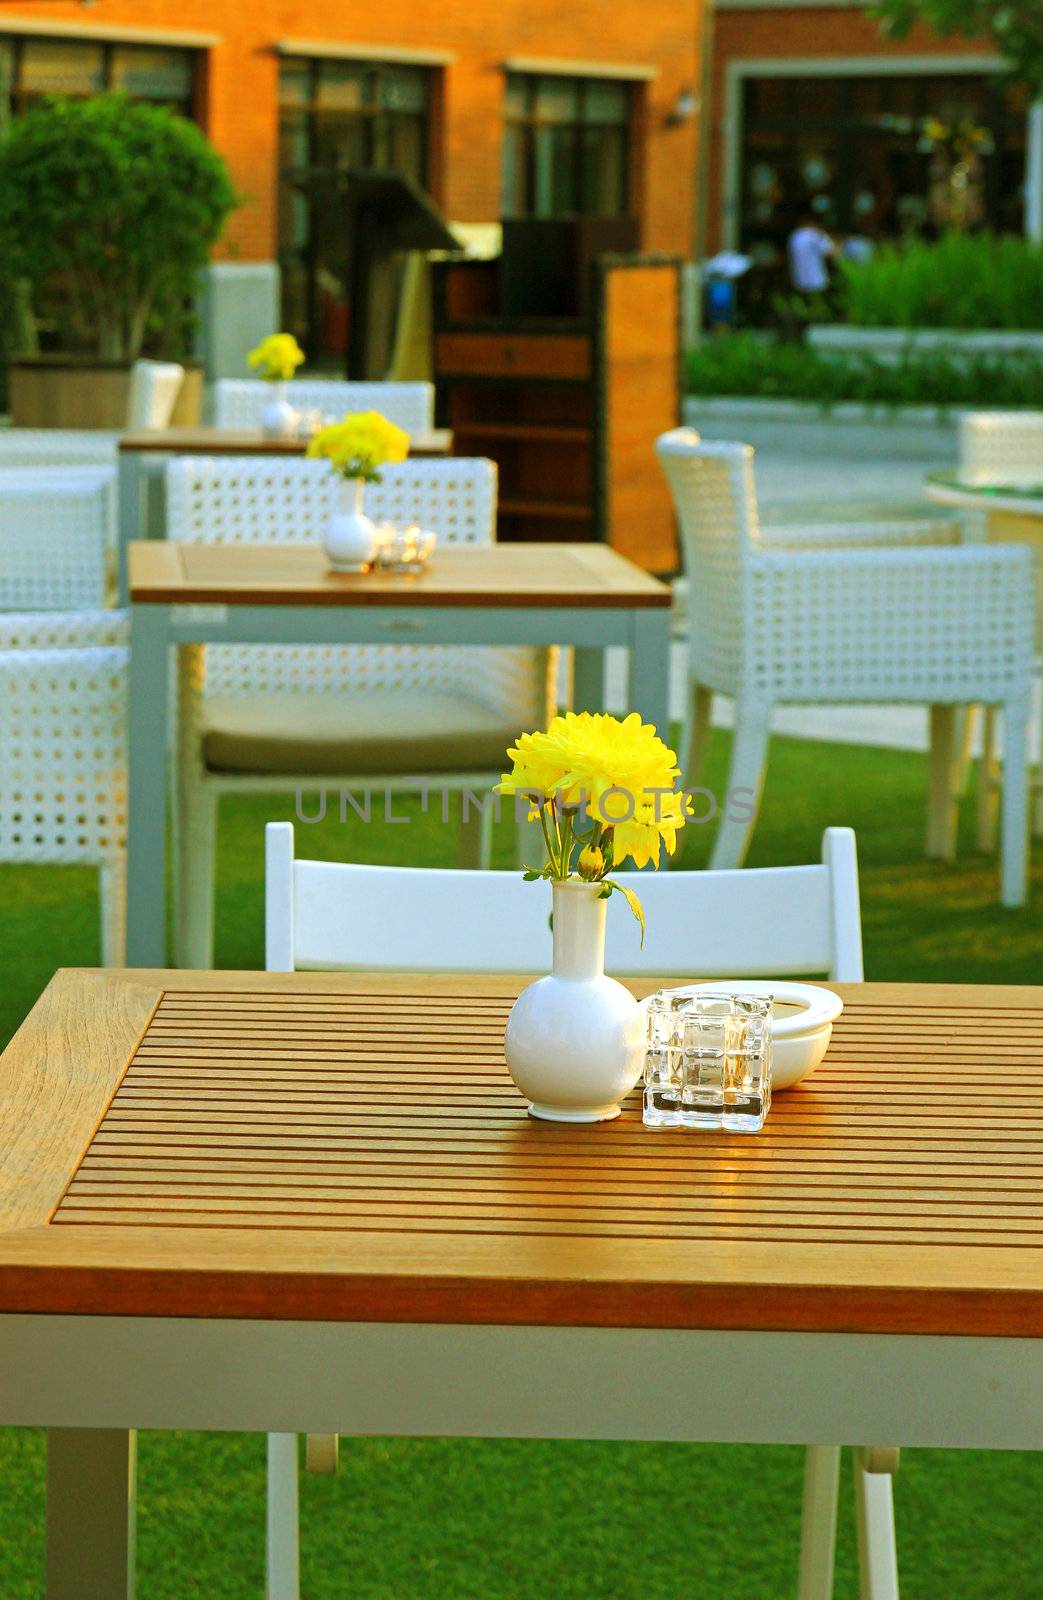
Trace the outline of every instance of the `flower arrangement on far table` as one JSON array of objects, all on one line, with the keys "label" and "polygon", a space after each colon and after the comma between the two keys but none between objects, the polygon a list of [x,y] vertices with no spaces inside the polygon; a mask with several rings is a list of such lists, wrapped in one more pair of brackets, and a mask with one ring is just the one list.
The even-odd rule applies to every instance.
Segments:
[{"label": "flower arrangement on far table", "polygon": [[543,867],[525,872],[526,880],[549,879],[552,887],[552,973],[525,988],[512,1009],[505,1037],[505,1054],[511,1075],[528,1100],[531,1114],[552,1121],[591,1122],[619,1115],[619,1101],[635,1084],[643,1068],[645,1031],[643,1014],[628,989],[604,974],[605,902],[616,890],[623,895],[644,933],[644,911],[635,890],[611,875],[629,859],[639,868],[660,866],[663,849],[673,854],[691,802],[677,787],[680,777],[676,755],[636,712],[621,720],[605,714],[568,713],[553,718],[545,732],[524,733],[508,752],[513,768],[500,779],[499,791],[528,799],[531,819],[540,821],[548,857]]},{"label": "flower arrangement on far table", "polygon": [[377,412],[347,414],[341,422],[319,429],[307,446],[307,456],[316,459],[325,459],[344,481],[342,504],[332,517],[326,531],[324,546],[331,565],[337,570],[354,572],[367,571],[376,553],[375,528],[362,507],[366,482],[380,482],[383,466],[406,460],[410,443],[408,434]]},{"label": "flower arrangement on far table", "polygon": [[293,378],[297,368],[304,362],[305,356],[293,334],[280,332],[268,336],[248,354],[247,361],[251,370],[255,370],[264,381],[275,383],[284,383]]}]

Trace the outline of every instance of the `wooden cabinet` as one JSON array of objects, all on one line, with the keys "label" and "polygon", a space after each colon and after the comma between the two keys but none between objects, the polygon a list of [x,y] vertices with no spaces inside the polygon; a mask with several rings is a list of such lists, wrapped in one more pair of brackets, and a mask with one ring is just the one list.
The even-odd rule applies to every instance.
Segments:
[{"label": "wooden cabinet", "polygon": [[652,572],[671,573],[678,564],[673,508],[654,450],[656,436],[677,424],[679,409],[680,268],[675,258],[626,254],[599,256],[593,261],[585,316],[510,318],[499,315],[497,262],[445,262],[436,270],[435,365],[439,424],[453,429],[457,454],[491,456],[498,464],[500,477],[499,538],[509,540],[603,540]]}]

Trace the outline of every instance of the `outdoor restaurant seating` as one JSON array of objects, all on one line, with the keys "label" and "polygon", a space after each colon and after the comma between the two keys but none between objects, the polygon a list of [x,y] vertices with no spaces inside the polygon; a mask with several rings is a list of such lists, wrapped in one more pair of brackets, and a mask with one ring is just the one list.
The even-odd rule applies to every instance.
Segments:
[{"label": "outdoor restaurant seating", "polygon": [[[453,948],[455,971],[521,974],[550,964],[547,901],[516,873],[371,866],[295,859],[294,825],[280,821],[266,826],[266,969],[271,972],[325,970],[443,972],[447,943]],[[833,827],[824,833],[821,865],[720,871],[630,875],[647,910],[647,935],[642,942],[631,918],[610,920],[606,968],[630,975],[724,976],[825,974],[835,981],[858,982],[863,976],[856,842],[851,829]],[[817,1444],[806,1451],[799,1592],[803,1600],[826,1600],[832,1589],[840,1446]],[[854,1471],[863,1593],[876,1597],[898,1594],[891,1480],[888,1471],[869,1470],[862,1450],[855,1450]],[[298,1560],[296,1439],[272,1434],[268,1454],[268,1573],[275,1592],[293,1592]],[[313,1453],[330,1460],[329,1446]]]},{"label": "outdoor restaurant seating", "polygon": [[946,858],[954,848],[958,772],[956,708],[981,701],[1003,708],[1006,749],[1001,874],[1001,902],[1019,906],[1025,899],[1027,839],[1027,742],[1034,631],[1032,554],[1025,546],[925,545],[923,525],[913,524],[912,538],[875,533],[881,544],[834,548],[831,533],[825,548],[789,548],[761,537],[751,447],[735,443],[705,443],[682,428],[662,436],[657,449],[676,502],[689,582],[689,721],[686,740],[686,783],[698,785],[715,691],[735,699],[735,728],[726,794],[740,793],[744,804],[723,806],[711,863],[716,868],[741,866],[757,820],[773,707],[788,704],[922,703],[930,707],[931,756],[927,854]]},{"label": "outdoor restaurant seating", "polygon": [[0,472],[0,611],[97,608],[105,604],[110,500],[110,481],[104,468],[82,466],[43,476],[32,470]]},{"label": "outdoor restaurant seating", "polygon": [[[301,412],[315,411],[338,418],[347,413],[375,410],[409,433],[422,433],[431,430],[434,420],[434,386],[427,382],[387,382],[297,378],[292,383],[291,396],[294,407]],[[217,427],[229,429],[256,429],[260,423],[260,414],[270,395],[270,385],[259,379],[219,379],[214,386],[214,420]]]},{"label": "outdoor restaurant seating", "polygon": [[[211,963],[217,805],[219,794],[344,787],[363,779],[371,791],[392,793],[417,792],[418,781],[429,775],[441,791],[488,790],[502,769],[505,750],[520,728],[544,721],[554,702],[557,651],[549,649],[409,644],[395,634],[385,643],[363,646],[190,646],[181,652],[176,854],[178,960],[194,968]],[[169,537],[180,542],[302,541],[313,539],[333,511],[338,485],[326,462],[281,458],[177,458],[166,467]],[[487,544],[495,538],[496,474],[486,459],[410,460],[386,469],[381,483],[368,486],[365,506],[375,521],[418,522],[448,543]],[[474,865],[488,858],[490,813],[477,809],[462,822],[461,851]]]}]

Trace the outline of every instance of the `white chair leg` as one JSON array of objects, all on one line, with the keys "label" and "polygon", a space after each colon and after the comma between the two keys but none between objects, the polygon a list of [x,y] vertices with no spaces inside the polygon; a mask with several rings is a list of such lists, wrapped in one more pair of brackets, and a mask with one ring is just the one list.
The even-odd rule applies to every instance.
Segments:
[{"label": "white chair leg", "polygon": [[1027,892],[1028,814],[1028,783],[1027,754],[1029,706],[1026,698],[1005,703],[1003,724],[1004,744],[1002,806],[1001,874],[1001,903],[1008,907],[1019,907],[1025,904]]},{"label": "white chair leg", "polygon": [[838,1487],[841,1447],[833,1445],[813,1445],[806,1448],[798,1591],[797,1600],[832,1600]]},{"label": "white chair leg", "polygon": [[930,770],[927,837],[927,855],[929,859],[951,860],[955,857],[958,813],[956,796],[957,776],[957,724],[956,709],[953,705],[935,704],[930,706]]},{"label": "white chair leg", "polygon": [[101,923],[101,959],[103,967],[121,967],[125,965],[126,895],[126,856],[122,854],[106,862],[100,867],[99,884]]},{"label": "white chair leg", "polygon": [[966,796],[973,759],[974,742],[980,721],[980,707],[972,705],[960,709],[957,713],[956,724],[956,747],[957,751],[954,778],[954,790],[957,800],[962,800]]},{"label": "white chair leg", "polygon": [[866,1470],[866,1452],[856,1448],[854,1452],[854,1484],[859,1571],[860,1600],[899,1600],[899,1588],[891,1474]]},{"label": "white chair leg", "polygon": [[177,867],[175,926],[175,960],[178,967],[207,969],[213,966],[213,946],[217,812],[217,794],[211,785],[187,778],[179,787],[178,808],[179,859]]},{"label": "white chair leg", "polygon": [[474,869],[488,869],[491,863],[494,811],[494,802],[492,797],[481,796],[481,807],[473,802],[469,804],[466,790],[461,801],[462,808],[458,850],[458,865],[463,868]]},{"label": "white chair leg", "polygon": [[983,710],[982,737],[982,752],[979,767],[979,783],[977,807],[977,843],[980,850],[991,852],[995,847],[999,770],[996,733],[997,727],[997,714],[995,706],[985,706]]},{"label": "white chair leg", "polygon": [[266,1600],[299,1600],[299,1536],[297,1435],[278,1433],[267,1436]]},{"label": "white chair leg", "polygon": [[736,702],[736,716],[729,773],[725,793],[718,797],[720,818],[710,862],[710,869],[728,869],[742,867],[756,822],[764,781],[771,715],[771,705],[758,701]]},{"label": "white chair leg", "polygon": [[680,765],[685,787],[693,788],[698,785],[704,762],[710,733],[713,693],[704,685],[689,679],[689,701],[688,714],[682,734],[680,758]]}]

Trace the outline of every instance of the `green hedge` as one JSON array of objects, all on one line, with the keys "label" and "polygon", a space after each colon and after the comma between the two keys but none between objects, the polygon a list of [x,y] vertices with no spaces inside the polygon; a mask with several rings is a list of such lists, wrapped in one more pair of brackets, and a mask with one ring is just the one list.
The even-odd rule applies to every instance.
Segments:
[{"label": "green hedge", "polygon": [[940,406],[990,405],[1043,407],[1043,361],[1029,356],[961,356],[956,360],[942,352],[916,352],[891,365],[868,353],[822,354],[807,345],[740,333],[712,337],[686,354],[686,391],[695,395],[773,398],[812,401],[825,407],[847,401],[892,405],[915,404]]},{"label": "green hedge", "polygon": [[971,235],[954,233],[933,244],[918,241],[879,247],[867,263],[841,262],[844,312],[850,324],[873,327],[1043,330],[1043,247],[1014,236],[998,236],[985,232]]}]

